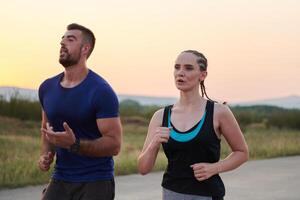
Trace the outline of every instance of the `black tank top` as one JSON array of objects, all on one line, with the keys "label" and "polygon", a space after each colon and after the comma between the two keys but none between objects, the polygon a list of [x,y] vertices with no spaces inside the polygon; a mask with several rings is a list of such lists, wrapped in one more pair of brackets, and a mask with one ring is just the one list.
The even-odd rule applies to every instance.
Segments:
[{"label": "black tank top", "polygon": [[[173,127],[177,135],[185,137],[185,134],[189,134],[194,130],[199,127],[199,123],[202,127],[192,139],[180,141],[175,137],[170,137],[168,143],[163,143],[163,148],[168,160],[167,168],[163,176],[162,185],[165,188],[179,193],[217,197],[223,197],[225,194],[225,188],[223,182],[218,174],[213,176],[206,180],[202,181],[197,181],[190,165],[201,162],[212,163],[218,162],[220,158],[220,140],[217,136],[214,130],[213,123],[214,102],[210,101],[207,101],[205,111],[202,119],[191,129],[185,132],[180,132]],[[163,125],[164,127],[168,127],[169,119],[173,105],[171,105],[164,108]],[[203,124],[200,124],[203,119]]]}]

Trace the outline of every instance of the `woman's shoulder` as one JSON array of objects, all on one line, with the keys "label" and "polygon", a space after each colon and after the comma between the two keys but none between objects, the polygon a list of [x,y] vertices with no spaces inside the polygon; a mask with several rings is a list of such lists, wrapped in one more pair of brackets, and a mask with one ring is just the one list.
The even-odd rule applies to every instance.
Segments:
[{"label": "woman's shoulder", "polygon": [[155,112],[152,117],[152,119],[158,120],[162,120],[163,119],[164,109],[165,108],[160,108],[159,110],[155,111]]},{"label": "woman's shoulder", "polygon": [[158,126],[162,126],[162,125],[164,114],[165,107],[164,107],[162,108],[161,108],[154,113],[153,115],[150,123],[153,125]]},{"label": "woman's shoulder", "polygon": [[224,104],[223,102],[223,104],[215,102],[214,105],[214,114],[217,116],[222,116],[226,115],[225,116],[231,113],[230,106],[229,108],[228,104]]}]

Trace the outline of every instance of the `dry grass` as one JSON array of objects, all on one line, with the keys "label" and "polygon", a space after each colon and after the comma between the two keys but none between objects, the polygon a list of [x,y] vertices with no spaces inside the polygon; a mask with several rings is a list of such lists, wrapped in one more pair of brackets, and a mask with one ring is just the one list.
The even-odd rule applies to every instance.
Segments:
[{"label": "dry grass", "polygon": [[[0,167],[0,188],[7,187],[16,187],[28,185],[32,185],[44,183],[48,181],[51,172],[45,173],[39,171],[36,164],[39,156],[40,143],[39,132],[40,123],[29,121],[24,121],[2,117],[0,116]],[[268,129],[255,127],[247,131],[245,135],[250,151],[250,159],[259,159],[283,156],[300,155],[300,131],[290,130]],[[147,126],[139,124],[130,123],[124,125],[124,135],[121,153],[115,159],[115,167],[116,175],[136,173],[137,156],[142,148],[146,136]],[[166,165],[166,158],[161,151],[158,156],[154,170],[163,170]],[[225,157],[230,151],[226,143],[222,140],[222,157]]]}]

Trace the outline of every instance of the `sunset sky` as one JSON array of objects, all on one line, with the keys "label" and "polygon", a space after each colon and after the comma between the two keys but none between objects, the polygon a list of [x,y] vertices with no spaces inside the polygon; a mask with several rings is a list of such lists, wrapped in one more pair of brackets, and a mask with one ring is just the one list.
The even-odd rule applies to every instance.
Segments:
[{"label": "sunset sky", "polygon": [[178,0],[114,0],[110,1],[94,0],[51,1],[23,0],[11,0],[1,2],[0,11],[0,86],[15,86],[25,88],[37,89],[42,81],[63,71],[63,67],[58,63],[59,45],[60,40],[65,31],[68,24],[75,22],[88,27],[94,32],[97,39],[95,49],[88,61],[89,68],[101,75],[109,82],[118,94],[177,97],[178,93],[173,80],[173,68],[175,59],[180,52],[187,49],[195,49],[205,54],[208,59],[208,76],[206,80],[207,93],[212,99],[231,102],[246,101],[300,94],[300,0],[294,0]]}]

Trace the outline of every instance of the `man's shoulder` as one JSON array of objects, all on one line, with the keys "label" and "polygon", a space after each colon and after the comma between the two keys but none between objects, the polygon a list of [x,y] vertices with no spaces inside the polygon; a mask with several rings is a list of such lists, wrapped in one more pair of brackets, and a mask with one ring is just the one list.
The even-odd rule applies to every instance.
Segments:
[{"label": "man's shoulder", "polygon": [[90,71],[90,76],[89,76],[91,81],[95,82],[99,84],[106,84],[110,85],[108,83],[102,76],[95,72],[91,70]]},{"label": "man's shoulder", "polygon": [[44,89],[42,88],[48,87],[52,85],[58,81],[59,81],[60,77],[61,79],[62,73],[61,73],[59,74],[58,74],[52,77],[48,78],[42,82],[39,88],[39,90]]},{"label": "man's shoulder", "polygon": [[112,90],[113,91],[112,87],[111,86],[103,77],[96,73],[91,70],[90,74],[91,72],[90,81],[91,81],[93,86],[94,86],[96,90],[101,91],[105,91],[110,90],[108,91]]}]

